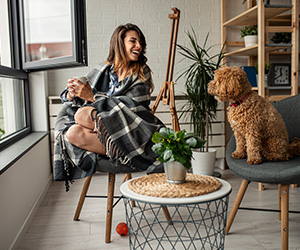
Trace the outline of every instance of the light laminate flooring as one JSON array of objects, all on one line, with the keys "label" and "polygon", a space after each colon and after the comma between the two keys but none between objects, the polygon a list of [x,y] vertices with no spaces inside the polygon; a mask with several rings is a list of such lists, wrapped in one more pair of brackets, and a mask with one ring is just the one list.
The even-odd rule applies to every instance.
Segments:
[{"label": "light laminate flooring", "polygon": [[[48,191],[30,226],[24,236],[19,246],[18,250],[101,250],[105,249],[118,250],[129,249],[129,240],[128,236],[122,237],[117,234],[115,230],[117,223],[125,221],[124,205],[122,200],[114,209],[113,214],[112,237],[112,243],[106,244],[104,239],[105,225],[106,199],[86,199],[80,217],[80,221],[73,221],[73,217],[84,180],[77,180],[71,186],[71,190],[66,193],[63,182],[53,182]],[[277,213],[239,210],[230,231],[230,234],[225,237],[225,249],[236,250],[281,250],[280,224]],[[278,205],[278,196],[277,185],[265,185],[266,189],[259,192],[257,183],[251,183],[249,186],[241,206],[246,207],[252,207],[277,209]],[[290,214],[289,223],[289,250],[300,250],[300,214]],[[92,180],[89,191],[89,195],[105,195],[107,188],[107,174],[96,174]],[[232,192],[229,199],[229,207],[228,211],[230,212],[242,179],[236,177],[228,170],[218,170],[222,174],[222,178],[230,183],[232,187]],[[290,188],[290,210],[300,210],[300,187],[298,188]],[[117,175],[115,193],[119,193],[118,187],[121,185],[124,175]],[[134,174],[134,178],[142,174]]]}]

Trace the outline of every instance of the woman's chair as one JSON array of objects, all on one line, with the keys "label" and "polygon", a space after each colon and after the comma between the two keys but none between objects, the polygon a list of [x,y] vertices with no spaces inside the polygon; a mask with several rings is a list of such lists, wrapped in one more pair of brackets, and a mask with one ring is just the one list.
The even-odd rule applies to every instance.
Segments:
[{"label": "woman's chair", "polygon": [[[111,242],[112,219],[113,209],[116,204],[120,201],[121,197],[117,196],[114,196],[115,178],[115,174],[122,173],[126,174],[124,178],[123,182],[132,178],[131,173],[137,172],[137,171],[127,166],[121,164],[115,165],[117,164],[111,162],[108,158],[102,158],[99,156],[97,160],[97,166],[96,171],[100,172],[104,172],[108,173],[108,184],[107,195],[103,196],[87,195],[88,190],[91,182],[92,176],[86,177],[81,193],[75,213],[73,220],[75,221],[79,221],[79,217],[85,200],[85,198],[107,198],[106,220],[105,239],[106,244]],[[118,198],[118,199],[114,204],[114,198]]]},{"label": "woman's chair", "polygon": [[[300,184],[300,156],[294,156],[291,160],[282,162],[270,162],[266,161],[258,165],[248,165],[245,159],[235,159],[231,156],[235,149],[236,148],[234,135],[232,137],[227,145],[226,154],[226,159],[228,166],[233,173],[238,176],[243,178],[243,179],[232,209],[228,218],[226,228],[226,234],[228,234],[231,226],[241,203],[249,183],[252,181],[273,184],[278,184],[279,190],[279,220],[281,220],[281,245],[282,250],[288,250],[289,218],[289,206],[289,184]],[[296,138],[300,138],[300,96],[297,95],[275,103],[274,106],[282,116],[286,124],[290,140]]]}]

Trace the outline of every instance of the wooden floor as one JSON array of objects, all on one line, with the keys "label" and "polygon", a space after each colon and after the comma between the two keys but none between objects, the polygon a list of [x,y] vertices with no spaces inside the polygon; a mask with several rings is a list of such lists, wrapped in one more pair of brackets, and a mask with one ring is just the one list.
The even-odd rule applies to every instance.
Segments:
[{"label": "wooden floor", "polygon": [[[20,245],[19,250],[80,250],[104,249],[117,250],[129,249],[128,240],[128,236],[122,237],[116,233],[115,228],[118,223],[125,221],[124,205],[122,201],[114,208],[113,221],[112,241],[109,245],[104,242],[106,199],[86,199],[81,216],[81,220],[77,222],[72,220],[83,182],[83,180],[77,180],[71,187],[71,191],[66,194],[63,182],[53,182],[31,225],[25,235]],[[236,250],[281,250],[280,223],[277,218],[277,213],[239,210],[236,219],[233,224],[230,233],[225,239],[225,249]],[[257,191],[257,183],[251,183],[242,203],[242,207],[256,207],[277,209],[277,202],[278,193],[276,185],[266,185],[266,190],[262,191]],[[289,249],[296,250],[300,250],[300,214],[290,214],[289,239]],[[98,174],[93,177],[89,194],[105,195],[107,186],[107,175]],[[230,170],[220,171],[222,178],[231,183],[233,191],[230,196],[229,203],[229,211],[230,211],[240,185],[241,179],[232,175]],[[290,189],[290,210],[300,210],[300,188]],[[116,193],[123,179],[123,175],[118,175]]]}]

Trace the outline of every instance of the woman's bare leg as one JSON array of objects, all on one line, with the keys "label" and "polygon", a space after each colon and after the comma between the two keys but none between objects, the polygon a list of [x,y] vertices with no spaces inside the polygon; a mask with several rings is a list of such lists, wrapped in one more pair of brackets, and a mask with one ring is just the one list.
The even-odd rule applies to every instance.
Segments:
[{"label": "woman's bare leg", "polygon": [[[93,107],[83,107],[78,110],[75,114],[75,120],[78,124],[71,126],[68,130],[66,134],[68,141],[74,145],[80,148],[93,152],[103,155],[107,155],[103,145],[100,141],[97,136],[97,132],[94,131],[95,123],[91,118],[91,112],[93,109]],[[93,115],[95,115],[96,111],[95,112],[94,110]]]},{"label": "woman's bare leg", "polygon": [[89,129],[94,130],[95,126],[95,121],[92,121],[91,115],[91,111],[94,118],[96,114],[96,110],[92,112],[92,111],[94,108],[90,106],[86,106],[81,108],[76,111],[74,118],[77,124],[78,124],[84,127]]}]

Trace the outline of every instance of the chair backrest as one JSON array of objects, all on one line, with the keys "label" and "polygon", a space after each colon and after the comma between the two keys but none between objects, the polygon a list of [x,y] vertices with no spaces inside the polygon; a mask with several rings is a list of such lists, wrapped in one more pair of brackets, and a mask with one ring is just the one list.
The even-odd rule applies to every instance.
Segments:
[{"label": "chair backrest", "polygon": [[289,140],[292,141],[295,137],[300,138],[300,95],[296,95],[289,98],[287,98],[281,101],[275,102],[274,105],[275,107],[281,115],[286,125],[289,137]]}]

